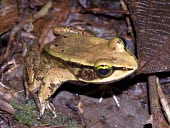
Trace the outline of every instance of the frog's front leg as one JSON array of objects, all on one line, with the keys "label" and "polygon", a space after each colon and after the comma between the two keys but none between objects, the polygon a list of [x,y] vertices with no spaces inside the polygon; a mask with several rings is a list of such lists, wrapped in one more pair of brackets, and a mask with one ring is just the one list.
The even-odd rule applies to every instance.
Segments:
[{"label": "frog's front leg", "polygon": [[57,68],[53,68],[49,70],[45,76],[41,84],[41,87],[38,95],[39,99],[39,102],[38,106],[40,111],[40,118],[44,113],[45,109],[50,110],[54,115],[54,117],[56,117],[55,108],[52,103],[51,104],[48,100],[55,92],[60,86],[63,83],[69,80],[76,80],[75,76],[67,69]]}]

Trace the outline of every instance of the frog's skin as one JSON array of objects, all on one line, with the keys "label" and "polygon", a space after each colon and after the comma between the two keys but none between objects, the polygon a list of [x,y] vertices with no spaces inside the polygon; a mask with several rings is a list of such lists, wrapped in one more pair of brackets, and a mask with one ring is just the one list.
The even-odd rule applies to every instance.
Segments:
[{"label": "frog's skin", "polygon": [[[38,98],[34,100],[36,100],[38,107],[40,111],[40,115],[41,117],[46,109],[50,109],[53,113],[55,117],[55,110],[52,104],[48,100],[55,91],[59,88],[62,83],[67,82],[89,83],[104,84],[114,82],[119,80],[133,73],[138,67],[138,63],[135,57],[132,53],[125,49],[124,45],[121,39],[115,38],[111,40],[107,40],[99,38],[87,33],[81,32],[75,33],[75,30],[67,31],[64,33],[62,29],[56,28],[54,32],[58,34],[62,31],[63,34],[61,35],[51,42],[45,45],[44,50],[40,55],[38,52],[38,45],[33,45],[31,51],[30,49],[26,57],[27,63],[27,72],[29,88],[28,87],[29,92],[34,93],[38,92]],[[66,28],[66,30],[71,30]]]}]

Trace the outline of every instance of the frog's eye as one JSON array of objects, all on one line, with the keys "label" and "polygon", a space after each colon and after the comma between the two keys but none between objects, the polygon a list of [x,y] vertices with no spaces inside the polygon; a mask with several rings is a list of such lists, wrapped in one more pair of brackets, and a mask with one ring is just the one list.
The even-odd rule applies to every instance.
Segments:
[{"label": "frog's eye", "polygon": [[112,72],[112,68],[110,66],[106,65],[100,65],[96,67],[97,74],[103,77],[107,77],[107,76],[111,75]]}]

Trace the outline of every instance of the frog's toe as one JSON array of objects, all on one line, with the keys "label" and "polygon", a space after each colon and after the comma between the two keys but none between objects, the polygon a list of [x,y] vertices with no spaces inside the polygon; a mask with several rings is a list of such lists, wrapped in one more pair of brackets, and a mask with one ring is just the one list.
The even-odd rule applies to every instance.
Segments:
[{"label": "frog's toe", "polygon": [[56,114],[54,105],[50,102],[47,101],[46,103],[42,104],[41,103],[40,112],[40,117],[42,117],[45,111],[45,109],[46,109],[53,114],[53,118],[56,118],[57,116],[57,114]]},{"label": "frog's toe", "polygon": [[48,102],[47,106],[46,104],[46,109],[52,113],[53,114],[53,118],[56,118],[57,116],[56,112],[55,111],[55,106],[50,102]]}]

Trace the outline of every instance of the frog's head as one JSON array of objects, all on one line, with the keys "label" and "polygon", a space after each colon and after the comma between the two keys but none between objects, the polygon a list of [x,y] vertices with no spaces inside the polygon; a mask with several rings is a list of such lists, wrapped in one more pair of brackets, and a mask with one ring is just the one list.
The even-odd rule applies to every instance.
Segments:
[{"label": "frog's head", "polygon": [[[97,51],[94,53],[97,53],[93,59],[94,65],[92,68],[90,68],[90,66],[81,70],[81,72],[79,71],[80,78],[79,79],[85,82],[104,83],[108,83],[112,82],[117,81],[128,76],[136,71],[138,67],[138,62],[136,58],[130,51],[125,48],[123,41],[119,38],[115,38],[110,41],[107,42],[107,48],[103,49],[98,48],[96,49],[94,48]],[[100,49],[100,52],[97,50]],[[93,67],[93,70],[90,69],[92,69]]]}]

